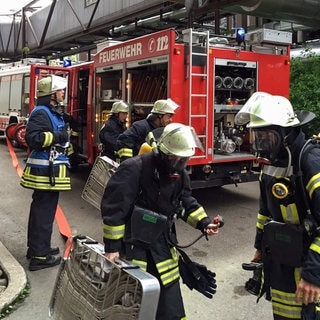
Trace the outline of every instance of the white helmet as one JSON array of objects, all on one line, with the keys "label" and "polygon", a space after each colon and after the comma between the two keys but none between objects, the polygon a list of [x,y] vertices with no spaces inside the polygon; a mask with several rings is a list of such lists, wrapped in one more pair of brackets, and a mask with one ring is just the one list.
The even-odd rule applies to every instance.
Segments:
[{"label": "white helmet", "polygon": [[158,141],[158,147],[161,152],[167,155],[172,155],[180,157],[191,157],[195,152],[195,147],[198,147],[197,141],[194,136],[195,135],[193,127],[188,126],[178,123],[171,123],[166,126],[163,131]]},{"label": "white helmet", "polygon": [[129,111],[129,106],[124,101],[120,100],[121,101],[114,102],[113,104],[110,112],[113,114],[118,114],[120,112],[128,113]]},{"label": "white helmet", "polygon": [[179,105],[169,98],[165,100],[163,99],[158,100],[154,103],[153,108],[151,111],[151,113],[160,114],[175,114],[175,110],[179,107]]},{"label": "white helmet", "polygon": [[38,93],[38,97],[47,96],[52,94],[59,90],[64,90],[67,86],[67,79],[59,76],[54,75],[50,75],[46,77],[39,80],[37,84]]},{"label": "white helmet", "polygon": [[299,126],[300,122],[297,116],[294,112],[291,104],[289,100],[282,96],[272,95],[268,93],[264,92],[255,92],[235,116],[235,123],[238,125],[242,125],[247,124],[247,128],[256,128],[269,126],[274,125],[284,127]]}]

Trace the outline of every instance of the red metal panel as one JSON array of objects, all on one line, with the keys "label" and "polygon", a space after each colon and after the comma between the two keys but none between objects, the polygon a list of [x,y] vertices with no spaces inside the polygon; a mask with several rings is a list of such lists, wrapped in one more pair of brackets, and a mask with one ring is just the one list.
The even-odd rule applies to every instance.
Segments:
[{"label": "red metal panel", "polygon": [[96,68],[103,66],[107,64],[113,64],[149,58],[152,57],[169,54],[170,50],[170,44],[175,37],[175,32],[169,29],[167,30],[158,32],[131,40],[105,48],[98,53],[96,55],[94,60]]}]

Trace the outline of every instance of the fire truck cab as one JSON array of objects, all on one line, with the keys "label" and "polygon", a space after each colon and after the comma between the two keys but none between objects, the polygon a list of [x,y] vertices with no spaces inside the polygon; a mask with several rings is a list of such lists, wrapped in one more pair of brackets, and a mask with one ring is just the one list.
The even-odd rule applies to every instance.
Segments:
[{"label": "fire truck cab", "polygon": [[[148,114],[156,100],[170,98],[180,105],[172,121],[191,125],[196,131],[203,146],[203,151],[197,150],[195,155],[190,160],[188,167],[193,188],[204,188],[258,180],[257,170],[254,170],[256,157],[250,152],[250,133],[248,129],[236,126],[234,122],[235,115],[241,107],[255,91],[263,91],[288,97],[289,93],[290,53],[291,33],[280,31],[277,37],[262,30],[254,44],[229,43],[228,38],[210,37],[209,31],[195,31],[191,29],[184,30],[181,35],[174,30],[168,29],[103,48],[94,57],[95,80],[94,99],[95,113],[94,140],[98,144],[98,133],[110,110],[113,102],[118,99],[126,100],[133,110],[137,107],[144,110],[144,115]],[[136,121],[133,112],[128,122]]]}]

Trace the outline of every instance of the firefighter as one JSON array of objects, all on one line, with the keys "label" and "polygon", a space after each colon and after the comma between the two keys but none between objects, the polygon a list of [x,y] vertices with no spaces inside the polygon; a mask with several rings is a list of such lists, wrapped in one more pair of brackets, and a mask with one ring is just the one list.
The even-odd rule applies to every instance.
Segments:
[{"label": "firefighter", "polygon": [[20,183],[25,188],[33,189],[32,202],[30,208],[28,227],[27,244],[28,248],[27,253],[27,258],[30,258],[29,270],[34,271],[54,266],[59,264],[61,260],[58,247],[51,247],[51,238],[54,218],[58,203],[59,195],[59,191],[71,190],[70,178],[68,172],[69,162],[66,154],[69,143],[69,133],[65,125],[63,117],[63,111],[64,107],[61,104],[64,99],[65,90],[67,83],[66,79],[55,75],[51,75],[38,81],[38,95],[37,106],[31,113],[26,128],[26,141],[31,151],[26,162],[26,165]]},{"label": "firefighter", "polygon": [[131,127],[119,136],[116,143],[116,148],[117,162],[119,163],[138,154],[140,147],[144,143],[148,133],[153,130],[159,127],[164,127],[172,121],[172,118],[178,106],[174,101],[170,99],[163,100],[165,99],[158,100],[154,103],[153,107],[147,118],[134,122]]},{"label": "firefighter", "polygon": [[260,282],[255,279],[254,283],[261,282],[261,288],[255,293],[260,297],[266,293],[266,297],[272,300],[273,316],[275,320],[294,319],[320,319],[320,234],[318,228],[320,221],[320,186],[319,182],[320,170],[320,148],[306,139],[301,127],[316,117],[313,113],[306,111],[300,111],[294,112],[289,100],[281,96],[275,96],[262,92],[255,92],[237,114],[235,120],[238,125],[246,125],[251,129],[252,147],[262,165],[260,180],[260,208],[258,213],[254,246],[256,251],[252,260],[253,263],[263,262],[263,276]]},{"label": "firefighter", "polygon": [[[104,227],[105,256],[112,262],[121,256],[128,259],[156,277],[159,281],[161,288],[156,320],[186,319],[179,283],[179,272],[176,234],[173,220],[176,215],[193,227],[208,235],[213,235],[218,233],[219,224],[211,222],[203,207],[192,197],[188,173],[185,169],[189,158],[194,154],[196,143],[190,127],[175,123],[170,123],[164,130],[158,141],[158,152],[149,152],[143,155],[139,155],[122,162],[107,184],[101,204],[101,210]],[[210,298],[215,291],[214,275],[203,265],[199,267],[203,271],[201,279],[192,279],[187,276],[182,279],[190,288],[194,288]],[[157,223],[148,223],[148,221],[157,221]]]},{"label": "firefighter", "polygon": [[116,142],[119,135],[123,133],[126,129],[126,123],[129,110],[129,106],[123,101],[118,101],[113,103],[110,113],[110,117],[102,127],[100,131],[99,136],[100,141],[103,145],[102,154],[103,156],[107,156],[113,160],[116,160],[115,149],[116,151]]}]

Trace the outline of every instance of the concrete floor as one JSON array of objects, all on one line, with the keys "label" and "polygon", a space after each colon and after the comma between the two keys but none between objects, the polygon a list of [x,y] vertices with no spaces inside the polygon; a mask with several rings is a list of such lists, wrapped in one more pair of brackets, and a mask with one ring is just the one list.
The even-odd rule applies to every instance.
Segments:
[{"label": "concrete floor", "polygon": [[[271,304],[263,298],[257,305],[255,296],[249,294],[244,288],[245,281],[252,276],[251,272],[241,270],[241,264],[250,260],[254,251],[252,246],[255,232],[255,223],[258,206],[258,183],[241,184],[237,187],[233,186],[228,186],[221,188],[194,191],[194,195],[205,208],[210,217],[220,214],[224,217],[225,225],[217,236],[210,237],[208,242],[203,238],[191,247],[185,250],[189,254],[190,258],[206,265],[217,274],[217,292],[212,299],[208,299],[196,291],[190,291],[186,286],[182,285],[183,294],[188,320],[223,320],[244,320],[253,319],[272,320]],[[0,207],[1,225],[1,241],[26,271],[27,276],[31,286],[31,293],[18,309],[11,314],[7,319],[14,320],[49,320],[48,307],[59,268],[55,267],[35,272],[28,272],[28,262],[25,257],[26,249],[26,233],[29,209],[32,191],[24,189],[19,186],[19,177],[13,165],[5,140],[0,139],[0,161],[1,183],[0,195],[2,200]],[[74,234],[84,234],[102,243],[102,224],[99,211],[82,199],[81,194],[89,172],[89,168],[83,165],[79,173],[72,175],[73,190],[60,195],[60,205]],[[199,233],[181,221],[178,221],[177,226],[179,242],[183,245],[196,238]],[[52,246],[58,245],[63,252],[65,243],[55,224],[52,240]],[[26,154],[24,150],[16,150],[20,166],[23,167]]]}]

